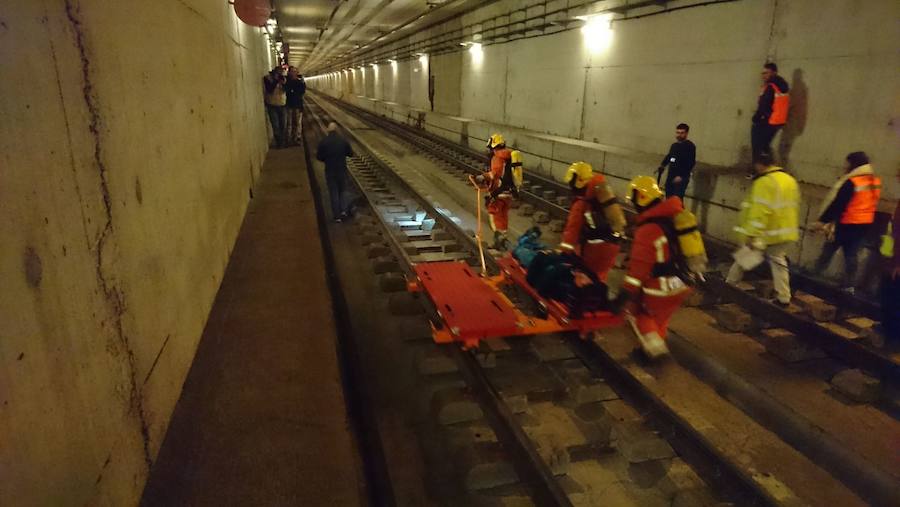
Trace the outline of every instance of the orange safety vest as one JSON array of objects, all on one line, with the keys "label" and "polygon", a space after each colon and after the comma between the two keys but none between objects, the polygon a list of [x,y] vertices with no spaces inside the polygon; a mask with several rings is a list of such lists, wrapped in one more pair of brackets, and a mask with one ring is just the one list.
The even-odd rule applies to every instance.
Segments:
[{"label": "orange safety vest", "polygon": [[854,186],[854,194],[840,218],[840,224],[869,224],[874,222],[874,218],[881,191],[881,182],[880,178],[872,174],[866,174],[850,178]]},{"label": "orange safety vest", "polygon": [[763,86],[760,95],[764,94],[767,87],[772,86],[774,93],[774,98],[772,106],[772,111],[767,122],[771,125],[783,125],[786,123],[789,106],[789,93],[783,92],[773,83],[770,82]]}]

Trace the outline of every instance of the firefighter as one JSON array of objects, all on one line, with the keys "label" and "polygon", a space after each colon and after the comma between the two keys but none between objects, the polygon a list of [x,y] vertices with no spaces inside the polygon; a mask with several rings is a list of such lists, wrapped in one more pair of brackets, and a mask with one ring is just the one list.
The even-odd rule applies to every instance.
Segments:
[{"label": "firefighter", "polygon": [[614,265],[620,249],[619,244],[624,235],[625,217],[612,189],[601,173],[594,173],[591,165],[584,162],[575,162],[569,167],[564,179],[571,189],[574,198],[561,239],[560,250],[564,252],[572,252],[581,256],[587,266],[596,273],[599,279],[605,282],[609,271]]},{"label": "firefighter", "polygon": [[498,132],[489,137],[487,146],[491,153],[490,169],[477,180],[482,181],[488,193],[485,199],[487,212],[489,213],[490,224],[494,237],[494,241],[490,248],[498,250],[506,250],[510,247],[507,235],[509,216],[510,202],[518,193],[518,188],[521,184],[522,164],[520,152],[506,148],[505,140]]},{"label": "firefighter", "polygon": [[857,255],[865,239],[870,233],[873,226],[881,192],[881,181],[874,171],[865,152],[854,152],[847,155],[844,166],[845,174],[837,182],[823,201],[817,222],[813,224],[812,229],[824,231],[828,238],[814,267],[814,273],[821,274],[825,272],[838,249],[843,250],[845,268],[842,284],[842,289],[852,294],[856,288]]},{"label": "firefighter", "polygon": [[651,358],[665,355],[668,351],[665,341],[669,320],[673,314],[693,291],[679,275],[676,265],[676,256],[680,250],[678,245],[670,243],[671,234],[667,234],[665,228],[673,229],[675,217],[685,210],[679,197],[675,196],[664,199],[663,193],[653,178],[649,176],[638,176],[631,181],[628,199],[632,202],[638,213],[626,275],[623,281],[623,289],[629,293],[629,308],[627,317],[645,353]]}]

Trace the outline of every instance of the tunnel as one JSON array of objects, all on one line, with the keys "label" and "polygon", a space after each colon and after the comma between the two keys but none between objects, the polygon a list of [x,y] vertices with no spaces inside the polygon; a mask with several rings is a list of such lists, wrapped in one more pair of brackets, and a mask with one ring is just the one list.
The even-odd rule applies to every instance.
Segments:
[{"label": "tunnel", "polygon": [[900,498],[900,258],[893,241],[900,238],[900,3],[889,0],[36,0],[0,3],[0,366],[0,505],[204,506],[373,505],[892,505]]}]

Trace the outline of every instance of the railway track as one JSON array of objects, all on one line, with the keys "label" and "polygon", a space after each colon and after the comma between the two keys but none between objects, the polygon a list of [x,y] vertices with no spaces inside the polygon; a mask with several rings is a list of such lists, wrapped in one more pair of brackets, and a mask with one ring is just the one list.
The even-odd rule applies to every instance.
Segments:
[{"label": "railway track", "polygon": [[[726,483],[732,488],[728,496],[750,503],[775,503],[772,493],[760,484],[759,479],[723,457],[715,442],[702,432],[696,430],[688,420],[670,407],[630,369],[621,365],[621,357],[615,357],[596,344],[568,337],[569,347],[596,378],[603,378],[644,414],[649,414],[644,424],[665,433],[674,447],[706,476],[718,477],[717,486]],[[825,437],[827,452],[814,452],[809,445],[808,436],[822,433],[821,428],[801,416],[791,419],[778,434],[796,448],[827,461],[843,461],[844,465],[823,464],[828,470],[858,492],[862,489],[870,490],[863,497],[877,499],[896,492],[896,478],[884,473],[864,460],[857,459],[837,441]],[[411,254],[418,222],[428,224],[431,216],[443,214],[433,209],[414,220],[403,220],[409,228],[399,238],[400,243],[392,247],[407,264],[445,258],[435,254],[449,244],[457,259],[465,259],[474,264],[474,244],[470,232],[464,230],[452,219],[440,224],[438,237],[446,242],[452,236],[453,242],[431,246],[430,258]],[[738,406],[758,420],[768,420],[771,426],[773,417],[782,421],[786,413],[784,404],[759,396],[759,390],[741,383],[739,378],[727,374],[711,381],[726,397],[729,392],[739,393]],[[684,362],[693,362],[695,368],[705,369],[707,380],[711,371],[722,367],[694,351],[687,359],[685,350],[691,351],[690,344],[681,343],[673,347]],[[455,166],[455,171],[464,173],[479,170],[472,153],[464,167]],[[381,164],[382,175],[402,185],[402,178],[397,178],[388,164]],[[451,147],[443,147],[444,156],[433,156],[438,160],[447,162],[452,153]],[[429,202],[414,197],[417,210],[428,208]],[[382,222],[383,227],[397,229],[396,220],[414,217],[390,217],[396,223]],[[376,191],[383,188],[383,180],[373,180],[371,174],[364,174],[364,178],[377,184]],[[859,480],[859,470],[870,472],[867,476],[873,480]],[[532,193],[534,204],[545,196]],[[425,149],[421,143],[411,144],[418,150]],[[746,293],[746,287],[737,289]],[[443,221],[434,219],[435,225]]]},{"label": "railway track", "polygon": [[[821,351],[852,367],[862,369],[887,384],[892,389],[900,389],[900,354],[889,355],[872,346],[870,339],[875,334],[870,331],[879,319],[878,306],[870,300],[846,293],[794,269],[791,276],[796,298],[801,304],[784,309],[769,303],[771,291],[769,283],[749,277],[747,283],[737,287],[726,284],[718,273],[713,273],[701,288],[715,297],[705,299],[708,304],[737,305],[757,319],[757,329],[775,329],[766,335],[790,336],[807,344],[811,351]],[[325,95],[316,96],[339,106],[366,122],[447,164],[455,171],[470,174],[479,174],[488,163],[487,155],[417,128],[385,118]],[[547,214],[549,218],[559,223],[565,220],[569,201],[567,196],[568,190],[564,185],[545,177],[531,173],[526,175],[527,181],[521,194],[523,203]],[[729,264],[732,247],[719,240],[706,238],[714,263]]]}]

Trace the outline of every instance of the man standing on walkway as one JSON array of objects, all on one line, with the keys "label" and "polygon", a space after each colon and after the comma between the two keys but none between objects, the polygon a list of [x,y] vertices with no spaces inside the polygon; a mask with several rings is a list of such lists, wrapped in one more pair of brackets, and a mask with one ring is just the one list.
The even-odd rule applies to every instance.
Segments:
[{"label": "man standing on walkway", "polygon": [[[742,250],[753,251],[769,260],[777,299],[773,302],[783,307],[787,307],[791,300],[789,277],[789,267],[786,254],[788,246],[799,239],[798,219],[799,189],[796,180],[781,168],[774,166],[771,154],[761,153],[754,162],[755,176],[748,196],[741,205],[739,225],[735,227]],[[726,283],[737,284],[743,277],[745,269],[737,259],[728,272]]]},{"label": "man standing on walkway", "polygon": [[851,293],[855,292],[856,273],[858,266],[857,255],[874,222],[881,191],[881,179],[875,175],[865,152],[854,152],[847,155],[844,166],[845,173],[832,188],[823,203],[818,220],[813,226],[813,230],[824,230],[829,237],[824,246],[814,268],[814,273],[821,274],[827,269],[836,251],[842,248],[845,262],[845,267],[842,288]]},{"label": "man standing on walkway", "polygon": [[668,171],[664,188],[667,197],[677,196],[683,200],[696,160],[696,148],[693,142],[688,140],[689,126],[683,122],[676,126],[676,142],[671,145],[669,150],[657,170],[658,174],[657,180],[659,184],[660,177],[668,166]]},{"label": "man standing on walkway", "polygon": [[338,223],[349,217],[350,210],[348,205],[345,201],[345,191],[347,172],[346,158],[353,156],[352,149],[348,141],[338,134],[336,123],[332,122],[327,125],[327,134],[320,142],[317,149],[317,159],[325,164],[325,177],[330,199],[333,219]]},{"label": "man standing on walkway", "polygon": [[275,66],[270,73],[263,78],[264,92],[264,98],[267,112],[273,131],[273,135],[276,147],[283,147],[285,144],[285,112],[286,96],[284,90],[285,79],[282,73],[281,67]]},{"label": "man standing on walkway", "polygon": [[300,144],[302,111],[303,105],[303,100],[306,89],[306,85],[302,75],[298,74],[296,67],[289,67],[287,80],[284,86],[286,97],[286,115],[287,125],[286,129],[288,143]]},{"label": "man standing on walkway", "polygon": [[775,135],[786,123],[789,105],[789,85],[783,78],[778,75],[778,66],[771,62],[764,65],[762,76],[763,84],[758,99],[758,107],[752,119],[751,140],[752,157],[754,161],[762,152],[771,153],[771,143]]}]

